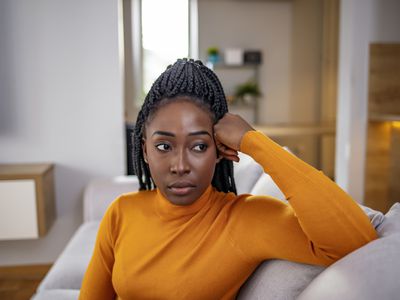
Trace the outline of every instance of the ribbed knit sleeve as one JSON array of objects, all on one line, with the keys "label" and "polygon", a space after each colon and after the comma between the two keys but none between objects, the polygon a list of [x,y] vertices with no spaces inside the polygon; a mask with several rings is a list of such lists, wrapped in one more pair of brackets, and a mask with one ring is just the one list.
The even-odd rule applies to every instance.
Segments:
[{"label": "ribbed knit sleeve", "polygon": [[91,260],[85,273],[80,292],[79,300],[89,300],[114,299],[115,293],[112,283],[112,272],[114,264],[114,253],[113,249],[115,244],[115,237],[114,232],[117,227],[118,214],[117,210],[118,202],[114,201],[107,210],[102,220],[98,231],[94,249]]},{"label": "ribbed knit sleeve", "polygon": [[231,233],[238,247],[245,253],[255,260],[275,258],[286,259],[304,263],[328,265],[372,240],[378,237],[368,218],[353,199],[336,184],[322,173],[287,151],[259,131],[248,131],[243,138],[239,150],[249,155],[263,167],[264,171],[270,175],[285,195],[289,204],[267,196],[243,196],[238,202],[232,215],[234,225]]}]

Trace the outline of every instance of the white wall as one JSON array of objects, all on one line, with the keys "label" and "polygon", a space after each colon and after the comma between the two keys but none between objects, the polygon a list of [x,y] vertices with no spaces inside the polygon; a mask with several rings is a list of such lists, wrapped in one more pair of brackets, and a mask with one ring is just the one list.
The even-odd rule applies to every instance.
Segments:
[{"label": "white wall", "polygon": [[120,175],[124,173],[125,157],[123,113],[122,84],[119,62],[118,35],[118,0],[72,0],[68,1],[56,0],[1,0],[0,5],[0,163],[45,162],[55,162],[55,179],[57,219],[47,236],[38,240],[0,241],[0,265],[10,265],[44,263],[53,262],[82,220],[82,207],[81,198],[83,189],[90,179],[97,177]]},{"label": "white wall", "polygon": [[339,71],[338,112],[336,146],[336,166],[335,171],[337,183],[358,201],[362,203],[364,196],[364,184],[367,118],[369,51],[369,44],[375,42],[400,42],[400,1],[396,0],[341,0],[340,18],[339,57]]},{"label": "white wall", "polygon": [[292,1],[262,1],[200,0],[198,4],[199,10],[199,57],[205,60],[207,47],[216,46],[222,50],[234,47],[245,49],[257,49],[263,52],[263,63],[260,69],[260,87],[264,96],[260,99],[259,122],[266,124],[290,122],[290,116],[291,57],[292,25]]}]

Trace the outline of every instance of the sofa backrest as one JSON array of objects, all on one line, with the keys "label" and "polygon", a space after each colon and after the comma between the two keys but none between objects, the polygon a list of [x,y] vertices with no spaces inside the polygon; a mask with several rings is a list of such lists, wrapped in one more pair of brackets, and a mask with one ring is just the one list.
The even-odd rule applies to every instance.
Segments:
[{"label": "sofa backrest", "polygon": [[94,179],[86,186],[83,197],[83,214],[84,222],[95,221],[100,221],[102,218],[106,210],[113,200],[117,198],[121,194],[139,190],[139,184],[137,176],[133,175],[127,176],[120,176],[112,178]]}]

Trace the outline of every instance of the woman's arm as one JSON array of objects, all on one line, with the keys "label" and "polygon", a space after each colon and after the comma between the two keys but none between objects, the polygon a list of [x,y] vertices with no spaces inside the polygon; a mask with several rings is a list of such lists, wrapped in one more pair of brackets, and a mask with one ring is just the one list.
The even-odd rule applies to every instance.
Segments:
[{"label": "woman's arm", "polygon": [[[264,239],[269,257],[282,258],[312,263],[329,264],[376,238],[376,233],[368,218],[353,199],[325,175],[287,151],[260,132],[255,131],[240,117],[229,114],[215,125],[215,133],[216,141],[222,154],[227,151],[241,151],[249,155],[258,162],[273,179],[285,195],[291,206],[270,198],[259,199],[260,197],[253,196],[253,203],[247,203],[248,212],[242,213],[242,218],[252,218],[259,214],[255,219],[263,219],[259,224],[257,220],[253,221],[253,232],[257,232],[254,227],[264,226],[269,238]],[[252,215],[248,215],[250,210]]]},{"label": "woman's arm", "polygon": [[79,297],[80,300],[114,299],[115,293],[112,283],[112,271],[114,263],[114,253],[113,249],[114,243],[114,236],[113,231],[116,227],[115,225],[117,217],[115,211],[116,200],[108,209],[103,218],[100,224],[92,257],[84,276]]}]

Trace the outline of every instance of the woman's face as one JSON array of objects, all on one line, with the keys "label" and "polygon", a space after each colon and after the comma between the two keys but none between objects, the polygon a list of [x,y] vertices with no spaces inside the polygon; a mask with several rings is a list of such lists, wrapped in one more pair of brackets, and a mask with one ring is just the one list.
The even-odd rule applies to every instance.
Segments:
[{"label": "woman's face", "polygon": [[199,198],[211,183],[213,177],[216,164],[219,161],[213,136],[213,123],[210,114],[206,112],[195,104],[188,101],[183,101],[178,99],[159,108],[151,120],[146,126],[143,146],[144,156],[148,163],[152,178],[162,194],[172,203],[178,205],[189,205]]}]

